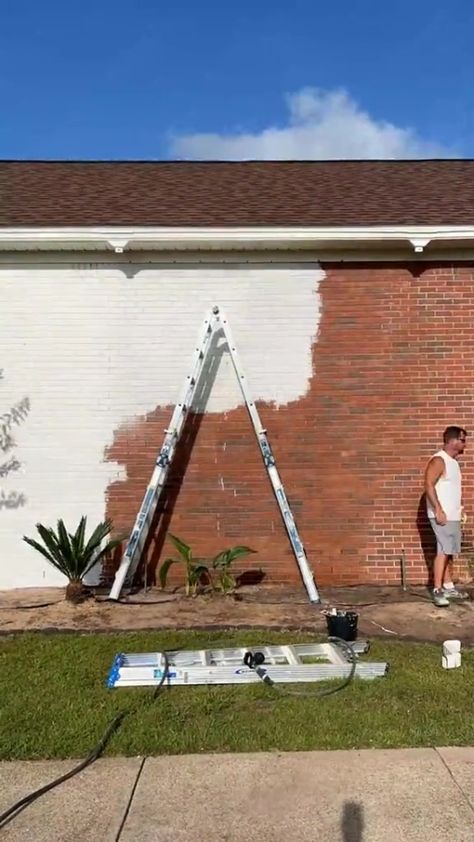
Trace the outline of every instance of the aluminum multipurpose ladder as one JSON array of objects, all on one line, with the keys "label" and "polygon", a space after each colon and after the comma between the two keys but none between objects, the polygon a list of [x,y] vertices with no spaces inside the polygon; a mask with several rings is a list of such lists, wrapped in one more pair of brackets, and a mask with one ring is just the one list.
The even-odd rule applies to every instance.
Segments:
[{"label": "aluminum multipurpose ladder", "polygon": [[111,600],[118,600],[127,580],[131,580],[138,566],[160,497],[163,490],[172,460],[207,361],[214,332],[219,329],[224,335],[239,384],[258,442],[262,456],[304,584],[311,602],[320,604],[320,598],[307,557],[280,478],[266,432],[262,425],[257,409],[250,393],[228,321],[219,307],[215,306],[205,320],[192,360],[190,371],[186,378],[179,401],[176,405],[160,451],[140,509],[109,595]]},{"label": "aluminum multipurpose ladder", "polygon": [[[262,672],[267,672],[273,683],[288,683],[311,682],[347,678],[352,668],[352,662],[347,659],[343,649],[333,643],[318,644],[278,645],[192,651],[176,651],[167,653],[167,666],[165,680],[170,686],[216,684],[242,684],[257,683],[262,680]],[[112,688],[139,686],[156,686],[162,683],[165,667],[163,653],[121,654],[116,656],[107,680],[107,687]],[[366,662],[357,660],[354,675],[359,678],[369,680],[385,676],[388,670],[388,664],[384,662]],[[368,652],[369,646],[364,640],[350,644],[356,656]],[[261,667],[260,674],[246,664],[249,652]]]}]

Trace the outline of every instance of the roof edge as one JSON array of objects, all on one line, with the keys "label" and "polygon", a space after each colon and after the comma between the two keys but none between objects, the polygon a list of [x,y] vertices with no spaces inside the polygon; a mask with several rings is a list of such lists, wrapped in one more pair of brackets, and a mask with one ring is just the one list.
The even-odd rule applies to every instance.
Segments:
[{"label": "roof edge", "polygon": [[474,157],[440,157],[390,159],[382,158],[336,158],[304,159],[293,158],[283,159],[263,159],[259,158],[243,159],[175,159],[159,158],[155,159],[127,158],[112,158],[108,159],[96,158],[23,158],[0,158],[0,165],[9,164],[56,164],[60,165],[77,164],[85,165],[90,164],[104,165],[125,164],[150,165],[226,165],[233,165],[238,166],[256,164],[274,165],[295,164],[313,165],[322,164],[333,164],[339,166],[349,164],[384,164],[397,166],[432,163],[442,164],[463,163],[474,163]]},{"label": "roof edge", "polygon": [[398,246],[422,254],[428,247],[439,246],[461,247],[474,244],[474,226],[417,226],[329,227],[310,227],[304,226],[282,227],[174,227],[117,226],[93,227],[0,227],[0,250],[27,251],[43,250],[100,251],[112,251],[116,253],[139,250],[187,250],[191,249],[224,250],[262,248],[281,249],[336,248],[363,247],[368,249]]}]

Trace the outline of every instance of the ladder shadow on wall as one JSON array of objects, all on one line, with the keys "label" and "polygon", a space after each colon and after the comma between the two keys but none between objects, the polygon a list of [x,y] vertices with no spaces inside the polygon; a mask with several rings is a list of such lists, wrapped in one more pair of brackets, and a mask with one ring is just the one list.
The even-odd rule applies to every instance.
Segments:
[{"label": "ladder shadow on wall", "polygon": [[175,453],[169,469],[167,480],[144,547],[143,557],[136,574],[136,581],[145,583],[145,566],[147,584],[156,584],[156,572],[173,514],[189,464],[196,441],[223,356],[228,352],[228,346],[222,330],[218,329],[213,333],[206,362],[196,386],[195,396],[185,421],[182,433],[176,447]]}]

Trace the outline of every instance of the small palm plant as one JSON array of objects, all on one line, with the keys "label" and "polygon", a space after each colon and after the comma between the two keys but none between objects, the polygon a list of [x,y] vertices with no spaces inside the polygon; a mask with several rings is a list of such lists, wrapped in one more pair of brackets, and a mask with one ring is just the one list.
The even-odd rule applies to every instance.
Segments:
[{"label": "small palm plant", "polygon": [[244,546],[237,546],[221,552],[212,559],[209,564],[205,564],[203,559],[194,559],[191,547],[176,536],[169,534],[170,539],[178,551],[180,558],[168,558],[163,561],[159,571],[160,584],[163,589],[166,585],[169,570],[174,563],[184,563],[186,568],[185,577],[185,587],[186,595],[196,595],[199,585],[205,578],[214,590],[214,585],[211,570],[216,572],[218,579],[218,587],[224,594],[236,587],[236,581],[230,572],[230,566],[238,558],[256,551]]},{"label": "small palm plant", "polygon": [[208,566],[204,564],[201,560],[193,558],[193,554],[191,549],[185,542],[173,535],[169,534],[170,539],[178,551],[180,558],[168,558],[164,560],[160,568],[159,573],[160,584],[163,589],[166,585],[168,573],[172,565],[178,563],[184,563],[185,567],[185,587],[186,595],[196,595],[198,586],[204,577],[210,578]]},{"label": "small palm plant", "polygon": [[83,599],[85,593],[84,578],[87,574],[106,554],[110,552],[121,543],[123,537],[110,540],[101,548],[102,543],[112,530],[112,523],[108,520],[100,523],[95,529],[87,542],[85,537],[87,518],[83,516],[74,534],[68,533],[62,518],[57,522],[57,532],[38,523],[36,527],[43,542],[44,546],[35,540],[24,536],[23,540],[43,555],[53,567],[62,573],[69,580],[66,589],[66,600],[77,603]]},{"label": "small palm plant", "polygon": [[257,552],[245,546],[236,546],[221,552],[212,559],[212,568],[217,572],[218,578],[218,586],[222,593],[227,593],[236,587],[236,579],[230,572],[230,567],[235,560],[251,553]]}]

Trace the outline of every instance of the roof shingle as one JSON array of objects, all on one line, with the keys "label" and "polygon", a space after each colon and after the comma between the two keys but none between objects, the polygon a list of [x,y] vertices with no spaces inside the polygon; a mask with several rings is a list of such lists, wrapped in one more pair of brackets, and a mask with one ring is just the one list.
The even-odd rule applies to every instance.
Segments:
[{"label": "roof shingle", "polygon": [[420,161],[196,162],[46,162],[0,161],[0,227],[77,226],[336,226],[409,225],[474,225],[474,160],[426,160]]}]

